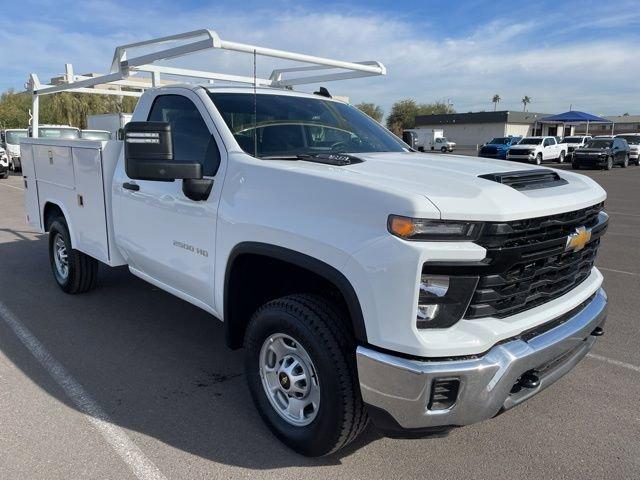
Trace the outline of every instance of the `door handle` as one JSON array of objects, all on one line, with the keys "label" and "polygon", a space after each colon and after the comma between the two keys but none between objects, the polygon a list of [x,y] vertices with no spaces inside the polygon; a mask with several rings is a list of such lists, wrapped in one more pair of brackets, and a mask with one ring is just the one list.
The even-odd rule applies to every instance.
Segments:
[{"label": "door handle", "polygon": [[126,189],[129,190],[134,191],[138,191],[140,190],[140,186],[137,184],[128,182],[124,182],[122,186]]}]

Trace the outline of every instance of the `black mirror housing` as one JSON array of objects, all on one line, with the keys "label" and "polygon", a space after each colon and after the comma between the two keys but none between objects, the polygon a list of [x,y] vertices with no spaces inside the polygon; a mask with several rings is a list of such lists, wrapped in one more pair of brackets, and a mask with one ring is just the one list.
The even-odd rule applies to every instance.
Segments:
[{"label": "black mirror housing", "polygon": [[172,181],[176,179],[202,179],[202,165],[197,162],[184,162],[174,161],[173,148],[170,123],[164,122],[130,122],[123,128],[124,144],[125,168],[127,176],[132,179],[158,181]]}]

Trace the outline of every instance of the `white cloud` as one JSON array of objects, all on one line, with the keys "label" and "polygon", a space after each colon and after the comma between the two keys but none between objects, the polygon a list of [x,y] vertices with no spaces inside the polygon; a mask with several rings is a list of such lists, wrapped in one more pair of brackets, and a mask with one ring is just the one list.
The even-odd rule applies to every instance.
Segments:
[{"label": "white cloud", "polygon": [[[491,98],[495,92],[502,97],[501,108],[521,109],[520,99],[526,94],[534,100],[529,109],[551,113],[567,110],[570,103],[575,108],[602,114],[640,111],[640,89],[636,80],[640,75],[640,65],[633,47],[637,38],[613,37],[572,42],[556,41],[552,35],[542,35],[548,19],[507,22],[500,20],[484,25],[463,37],[452,32],[446,39],[431,34],[427,26],[414,24],[404,19],[364,11],[328,12],[307,11],[294,7],[269,11],[262,8],[238,11],[213,7],[189,12],[178,11],[168,6],[145,9],[103,1],[84,3],[73,9],[64,8],[45,19],[14,25],[0,32],[2,63],[5,67],[4,87],[19,87],[31,71],[39,72],[42,81],[62,72],[65,62],[73,62],[77,73],[107,70],[115,45],[136,40],[206,27],[217,29],[225,39],[350,60],[381,60],[388,68],[388,77],[348,81],[326,85],[331,91],[349,96],[353,102],[372,101],[379,103],[388,111],[394,100],[413,97],[419,101],[450,99],[458,111],[492,109]],[[193,56],[195,65],[251,73],[251,60],[249,56],[236,60],[227,55]],[[259,65],[261,72],[270,69],[274,63],[262,60]]]}]

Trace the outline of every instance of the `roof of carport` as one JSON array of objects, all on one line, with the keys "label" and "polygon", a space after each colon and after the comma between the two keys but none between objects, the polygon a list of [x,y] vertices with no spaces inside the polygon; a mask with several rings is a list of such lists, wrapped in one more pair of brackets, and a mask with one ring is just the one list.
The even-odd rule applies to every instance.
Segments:
[{"label": "roof of carport", "polygon": [[537,123],[607,123],[612,123],[610,120],[591,114],[579,111],[572,111],[574,110],[562,113],[542,118]]}]

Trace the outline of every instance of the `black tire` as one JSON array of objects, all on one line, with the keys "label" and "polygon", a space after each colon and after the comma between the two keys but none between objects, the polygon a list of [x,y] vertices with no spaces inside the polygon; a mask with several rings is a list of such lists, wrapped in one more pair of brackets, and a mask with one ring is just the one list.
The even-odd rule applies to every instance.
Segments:
[{"label": "black tire", "polygon": [[559,164],[560,163],[564,163],[565,159],[565,152],[563,151],[562,150],[558,159]]},{"label": "black tire", "polygon": [[543,161],[542,153],[538,153],[535,158],[535,164],[537,165],[541,165]]},{"label": "black tire", "polygon": [[622,168],[627,168],[629,164],[629,156],[627,155],[625,155],[625,157],[622,164],[621,163]]},{"label": "black tire", "polygon": [[[57,283],[64,292],[71,294],[75,294],[84,293],[94,288],[97,280],[98,265],[98,261],[91,257],[79,251],[72,248],[68,228],[64,217],[57,217],[51,224],[49,230],[49,251],[50,261],[54,277]],[[56,264],[54,249],[58,236],[63,240],[67,254],[68,272],[66,276],[61,274]]]},{"label": "black tire", "polygon": [[640,166],[640,155],[639,155],[635,162],[636,167],[637,166]]},{"label": "black tire", "polygon": [[604,168],[606,169],[604,170],[612,170],[614,162],[612,157],[608,157],[607,160],[607,162]]},{"label": "black tire", "polygon": [[572,162],[572,169],[577,170],[581,169],[580,168],[580,165],[578,163],[574,162]]},{"label": "black tire", "polygon": [[442,153],[446,153],[448,149],[446,148],[448,147],[442,147],[441,150]]},{"label": "black tire", "polygon": [[4,171],[6,172],[0,173],[0,179],[7,179],[9,177],[9,173],[8,170]]},{"label": "black tire", "polygon": [[[354,440],[367,425],[368,419],[360,394],[355,362],[355,342],[344,322],[344,315],[328,300],[316,295],[299,294],[287,296],[268,302],[255,312],[247,329],[245,340],[245,368],[248,385],[254,402],[263,420],[275,435],[285,444],[300,454],[317,457],[330,454],[342,448]],[[260,373],[261,349],[266,340],[277,333],[292,337],[305,349],[313,363],[320,386],[320,399],[318,411],[312,422],[304,426],[296,426],[283,419],[272,404],[265,391]]]}]

